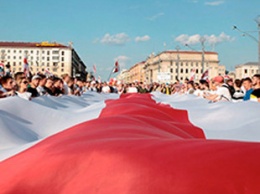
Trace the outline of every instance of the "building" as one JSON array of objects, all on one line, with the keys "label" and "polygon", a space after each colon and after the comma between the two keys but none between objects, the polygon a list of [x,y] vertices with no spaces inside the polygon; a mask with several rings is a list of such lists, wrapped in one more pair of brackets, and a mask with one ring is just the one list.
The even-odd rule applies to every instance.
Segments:
[{"label": "building", "polygon": [[242,79],[243,78],[248,77],[252,78],[253,75],[259,73],[259,64],[256,62],[249,62],[244,64],[238,65],[236,66],[235,69],[236,78],[238,79]]},{"label": "building", "polygon": [[217,75],[225,75],[225,66],[219,64],[218,53],[214,52],[210,52],[204,51],[205,52],[191,51],[181,51],[175,50],[177,51],[166,51],[162,52],[157,55],[153,55],[149,56],[144,65],[145,78],[148,83],[155,82],[163,82],[174,83],[177,79],[183,82],[186,78],[190,79],[194,71],[195,77],[195,81],[198,81],[207,69],[209,73],[208,75],[209,79]]},{"label": "building", "polygon": [[145,61],[141,61],[143,62],[140,62],[136,64],[129,69],[128,76],[128,82],[136,82],[134,81],[142,82],[146,81],[145,78],[145,70],[144,72]]},{"label": "building", "polygon": [[11,71],[14,73],[19,71],[23,71],[24,62],[24,58],[27,58],[28,65],[32,74],[39,72],[45,73],[47,71],[55,75],[60,76],[65,73],[67,73],[74,77],[80,77],[86,79],[87,74],[85,65],[75,50],[72,46],[66,46],[58,43],[40,42],[0,42],[0,59],[2,63],[11,67]]}]

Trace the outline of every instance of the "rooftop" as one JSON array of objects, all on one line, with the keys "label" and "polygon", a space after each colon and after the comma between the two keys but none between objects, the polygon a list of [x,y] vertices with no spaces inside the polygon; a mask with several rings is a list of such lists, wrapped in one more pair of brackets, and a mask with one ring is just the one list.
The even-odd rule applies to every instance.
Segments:
[{"label": "rooftop", "polygon": [[64,48],[68,48],[70,47],[54,42],[0,42],[0,47],[12,47],[10,48],[14,47],[27,48],[36,48],[41,47],[39,48],[45,47]]}]

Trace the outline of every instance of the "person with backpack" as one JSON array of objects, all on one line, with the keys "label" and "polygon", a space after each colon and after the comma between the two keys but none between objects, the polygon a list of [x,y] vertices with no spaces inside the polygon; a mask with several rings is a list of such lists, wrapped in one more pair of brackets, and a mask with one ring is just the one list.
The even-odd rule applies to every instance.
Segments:
[{"label": "person with backpack", "polygon": [[221,75],[214,77],[212,81],[212,84],[216,86],[216,92],[212,94],[210,93],[204,94],[204,98],[208,99],[211,102],[227,101],[231,101],[231,94],[226,83],[224,83],[224,79],[223,76],[219,76]]}]

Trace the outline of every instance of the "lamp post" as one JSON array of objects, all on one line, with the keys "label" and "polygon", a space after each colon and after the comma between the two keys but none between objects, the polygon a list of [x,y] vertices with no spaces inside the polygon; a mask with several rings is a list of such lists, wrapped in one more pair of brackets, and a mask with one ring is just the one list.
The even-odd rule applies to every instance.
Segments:
[{"label": "lamp post", "polygon": [[258,73],[260,73],[260,15],[258,15],[255,19],[256,22],[258,27]]},{"label": "lamp post", "polygon": [[177,54],[177,60],[176,64],[177,68],[177,79],[179,79],[179,59],[180,61],[179,53],[180,47],[178,46],[176,46]]},{"label": "lamp post", "polygon": [[233,30],[236,30],[240,32],[245,36],[247,36],[254,40],[254,41],[258,43],[258,73],[260,73],[260,15],[259,15],[255,18],[255,23],[256,21],[257,25],[258,30],[257,30],[259,34],[258,37],[259,35],[258,39],[253,36],[250,34],[244,31],[240,30],[237,26],[233,26]]},{"label": "lamp post", "polygon": [[205,60],[204,56],[205,48],[204,44],[206,40],[203,36],[200,38],[200,40],[202,47],[202,60],[201,64],[202,66],[202,72],[201,73],[205,72],[204,71],[204,60]]}]

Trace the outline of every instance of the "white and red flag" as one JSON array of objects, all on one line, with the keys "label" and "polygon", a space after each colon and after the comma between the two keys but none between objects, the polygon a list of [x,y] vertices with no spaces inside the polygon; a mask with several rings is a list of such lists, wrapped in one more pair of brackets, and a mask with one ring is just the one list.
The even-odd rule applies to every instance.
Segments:
[{"label": "white and red flag", "polygon": [[28,65],[27,57],[24,57],[23,64],[24,62],[23,70],[24,74],[26,77],[30,77],[30,72],[29,63]]},{"label": "white and red flag", "polygon": [[258,193],[260,189],[260,166],[260,132],[256,126],[260,126],[260,118],[254,115],[260,115],[259,104],[253,102],[212,104],[203,99],[188,95],[174,95],[168,96],[160,93],[144,94],[101,94],[93,92],[87,92],[82,97],[68,96],[57,97],[47,96],[35,98],[30,101],[23,100],[16,96],[0,100],[0,156],[1,160],[0,165],[0,193],[86,193],[90,194],[99,193],[103,194],[108,193],[162,194],[182,193],[203,194],[214,193]]},{"label": "white and red flag", "polygon": [[118,61],[116,61],[114,66],[113,73],[119,72],[119,65]]},{"label": "white and red flag", "polygon": [[96,70],[96,65],[94,63],[93,68],[93,72],[96,73],[97,69]]},{"label": "white and red flag", "polygon": [[196,73],[196,69],[192,69],[191,72],[190,77],[190,81],[194,81],[195,79]]},{"label": "white and red flag", "polygon": [[208,69],[202,74],[201,79],[204,80],[208,81],[209,77],[209,73]]}]

